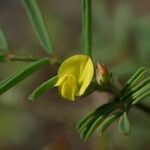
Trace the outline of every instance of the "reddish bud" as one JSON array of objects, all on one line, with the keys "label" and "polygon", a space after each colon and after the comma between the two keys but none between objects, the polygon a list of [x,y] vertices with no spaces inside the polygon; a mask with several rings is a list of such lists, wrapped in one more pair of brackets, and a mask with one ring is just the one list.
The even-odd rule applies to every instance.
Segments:
[{"label": "reddish bud", "polygon": [[110,79],[110,75],[105,65],[97,63],[96,74],[96,79],[98,84],[100,85],[104,85],[108,84],[108,83]]}]

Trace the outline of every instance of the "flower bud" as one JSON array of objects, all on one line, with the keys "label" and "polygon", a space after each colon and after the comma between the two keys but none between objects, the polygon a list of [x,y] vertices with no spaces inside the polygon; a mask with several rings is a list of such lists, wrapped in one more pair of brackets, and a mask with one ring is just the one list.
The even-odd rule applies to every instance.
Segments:
[{"label": "flower bud", "polygon": [[97,63],[96,74],[96,79],[98,84],[103,86],[107,86],[109,84],[110,80],[110,75],[106,67],[102,64]]}]

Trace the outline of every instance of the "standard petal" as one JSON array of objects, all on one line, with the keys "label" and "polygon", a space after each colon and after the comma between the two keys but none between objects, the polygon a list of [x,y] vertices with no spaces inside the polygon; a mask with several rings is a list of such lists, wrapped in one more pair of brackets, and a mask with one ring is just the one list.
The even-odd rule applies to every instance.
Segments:
[{"label": "standard petal", "polygon": [[91,82],[94,74],[94,69],[93,64],[91,59],[89,58],[87,61],[85,66],[83,70],[81,76],[80,74],[79,82],[80,86],[79,95],[80,97],[85,91]]},{"label": "standard petal", "polygon": [[61,65],[58,71],[58,77],[61,76],[68,74],[73,74],[77,79],[79,78],[82,71],[89,57],[85,55],[77,55],[73,56],[65,60]]}]

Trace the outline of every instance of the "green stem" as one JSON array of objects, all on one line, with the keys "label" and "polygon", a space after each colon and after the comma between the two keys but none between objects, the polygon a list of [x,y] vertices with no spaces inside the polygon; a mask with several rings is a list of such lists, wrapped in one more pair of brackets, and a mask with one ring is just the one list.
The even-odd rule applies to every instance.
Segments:
[{"label": "green stem", "polygon": [[84,53],[90,56],[91,58],[92,56],[92,20],[91,5],[91,0],[82,0],[82,32],[83,36],[84,48]]},{"label": "green stem", "polygon": [[26,61],[30,62],[39,60],[39,58],[34,58],[31,56],[25,56],[27,57],[21,56],[15,56],[13,57],[9,60],[14,61]]},{"label": "green stem", "polygon": [[18,56],[12,55],[0,54],[0,62],[4,62],[9,60],[12,61],[20,61],[31,62],[39,60],[41,58],[34,58],[31,56]]},{"label": "green stem", "polygon": [[[13,55],[7,54],[0,54],[0,62],[15,61],[29,62],[33,62],[41,59],[43,58],[37,58],[30,56],[32,55],[26,56],[18,56],[11,54]],[[52,65],[58,65],[58,66],[61,64],[61,60],[60,62],[54,54],[53,56],[51,56],[50,55],[49,60],[51,64]]]}]

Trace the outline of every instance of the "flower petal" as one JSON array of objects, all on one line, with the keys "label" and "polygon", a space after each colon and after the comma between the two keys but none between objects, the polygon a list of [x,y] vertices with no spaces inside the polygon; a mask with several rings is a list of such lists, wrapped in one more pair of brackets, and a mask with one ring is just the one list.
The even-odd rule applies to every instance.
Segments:
[{"label": "flower petal", "polygon": [[67,78],[64,82],[60,87],[60,92],[63,97],[69,100],[75,101],[73,100],[75,100],[75,96],[77,91],[77,85],[75,77],[71,75],[69,75],[65,78]]},{"label": "flower petal", "polygon": [[65,60],[61,65],[58,71],[58,77],[61,76],[68,74],[72,74],[77,78],[79,78],[82,71],[89,57],[85,55],[77,55],[73,56]]},{"label": "flower petal", "polygon": [[61,65],[58,71],[58,80],[56,84],[54,85],[59,87],[59,90],[62,96],[67,99],[74,100],[75,98],[75,96],[81,96],[85,91],[91,82],[93,77],[94,71],[94,69],[92,61],[89,56],[83,55],[75,55],[65,60]]},{"label": "flower petal", "polygon": [[81,84],[80,87],[79,96],[81,96],[85,91],[91,82],[92,79],[94,74],[94,69],[93,64],[91,59],[89,58],[87,61],[83,71],[82,70],[82,74],[80,76],[79,83]]},{"label": "flower petal", "polygon": [[66,75],[63,76],[58,78],[58,80],[54,86],[58,86],[62,84],[66,77]]}]

